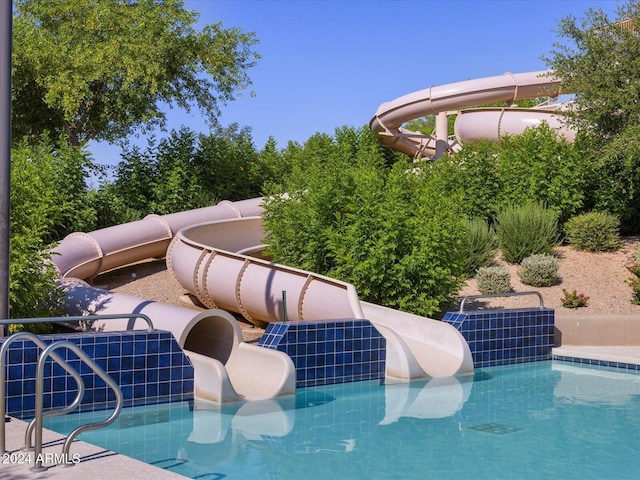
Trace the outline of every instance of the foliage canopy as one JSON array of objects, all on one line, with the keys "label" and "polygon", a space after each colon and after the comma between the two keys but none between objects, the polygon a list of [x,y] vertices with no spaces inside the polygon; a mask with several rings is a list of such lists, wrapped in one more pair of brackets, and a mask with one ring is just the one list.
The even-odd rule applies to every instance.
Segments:
[{"label": "foliage canopy", "polygon": [[457,195],[448,192],[438,177],[410,169],[405,156],[397,155],[392,163],[367,127],[359,130],[345,127],[337,130],[334,138],[319,133],[310,138],[302,148],[292,146],[294,158],[291,174],[280,183],[270,185],[265,217],[270,252],[275,261],[340,279],[354,284],[361,299],[421,315],[431,316],[438,313],[451,303],[451,296],[459,290],[462,279],[461,239],[464,228]]},{"label": "foliage canopy", "polygon": [[638,36],[640,29],[640,0],[630,0],[625,4],[618,4],[616,20],[606,15],[601,8],[591,8],[586,11],[584,17],[579,19],[573,15],[569,15],[560,20],[557,32],[560,38],[555,44],[550,57],[544,57],[547,63],[562,80],[563,91],[575,94],[576,108],[567,112],[569,121],[578,128],[580,134],[586,135],[599,146],[604,142],[624,132],[629,125],[638,123],[640,112],[637,101],[640,96],[640,83],[637,76],[640,71],[640,42]]},{"label": "foliage canopy", "polygon": [[561,19],[557,32],[560,38],[550,56],[545,59],[558,77],[562,78],[564,90],[575,93],[575,107],[568,112],[568,121],[576,127],[579,133],[576,145],[583,157],[582,168],[588,174],[585,189],[585,210],[607,211],[620,217],[622,233],[637,233],[640,229],[640,106],[640,0],[630,0],[626,3],[618,5],[616,19],[609,18],[600,8],[589,9],[581,20],[572,15]]},{"label": "foliage canopy", "polygon": [[124,138],[139,129],[165,125],[166,116],[161,109],[164,104],[175,105],[188,111],[197,106],[205,117],[214,125],[221,105],[234,99],[234,95],[251,85],[247,72],[259,57],[251,48],[257,41],[253,33],[244,33],[238,28],[224,29],[221,23],[207,25],[199,32],[194,27],[199,17],[195,12],[184,8],[182,0],[139,0],[135,2],[123,0],[76,0],[68,2],[53,0],[15,0],[17,13],[14,19],[13,61],[14,117],[14,137],[39,136],[44,130],[56,135],[63,134],[71,145],[80,145],[91,139],[113,141]]}]

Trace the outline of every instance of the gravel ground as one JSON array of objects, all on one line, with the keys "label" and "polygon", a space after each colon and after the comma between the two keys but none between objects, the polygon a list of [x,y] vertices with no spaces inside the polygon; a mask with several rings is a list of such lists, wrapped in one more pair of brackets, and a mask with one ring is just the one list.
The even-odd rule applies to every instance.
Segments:
[{"label": "gravel ground", "polygon": [[[633,262],[640,246],[640,237],[629,237],[622,240],[622,248],[614,252],[597,253],[581,252],[565,246],[557,248],[556,252],[559,262],[559,283],[553,286],[534,288],[521,283],[516,267],[497,260],[497,264],[506,265],[510,272],[513,290],[519,292],[536,290],[541,293],[546,307],[552,308],[563,315],[628,314],[640,314],[640,306],[631,304],[631,289],[625,281],[630,275],[625,266]],[[154,260],[139,263],[100,275],[94,281],[94,286],[151,300],[192,309],[198,311],[204,309],[173,277],[166,267],[164,260]],[[506,297],[495,298],[490,301],[469,301],[465,304],[467,309],[476,305],[484,307],[520,308],[539,305],[539,300],[535,295],[530,296]],[[575,290],[590,297],[587,307],[575,309],[564,308],[561,303],[562,289]],[[263,333],[262,329],[254,326],[238,318],[246,341],[256,342]],[[460,292],[460,297],[479,294],[475,280],[471,279]]]},{"label": "gravel ground", "polygon": [[[640,314],[640,306],[631,303],[632,291],[626,280],[632,276],[625,266],[633,263],[640,244],[640,237],[625,237],[622,241],[622,246],[618,251],[595,253],[577,251],[567,246],[561,246],[556,249],[556,256],[559,261],[559,281],[556,285],[548,287],[531,287],[522,283],[517,273],[518,266],[506,264],[502,261],[496,261],[497,265],[504,265],[509,269],[513,290],[517,292],[530,291],[539,291],[543,297],[545,306],[554,309],[563,315],[626,314]],[[483,302],[483,306],[511,308],[536,306],[540,303],[536,296],[519,296],[517,297],[492,299],[488,302]],[[562,307],[563,288],[570,292],[575,289],[578,294],[582,293],[590,298],[586,307],[573,309]],[[461,296],[479,294],[475,279],[471,279],[460,292]]]}]

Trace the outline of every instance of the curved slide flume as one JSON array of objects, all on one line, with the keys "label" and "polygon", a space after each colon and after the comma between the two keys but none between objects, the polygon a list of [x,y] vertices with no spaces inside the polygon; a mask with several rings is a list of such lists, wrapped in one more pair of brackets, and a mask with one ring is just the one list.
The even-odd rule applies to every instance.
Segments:
[{"label": "curved slide flume", "polygon": [[[467,342],[455,328],[446,323],[360,301],[354,285],[310,272],[272,263],[266,260],[236,253],[223,245],[218,239],[230,239],[244,250],[259,251],[262,241],[262,222],[260,217],[250,217],[229,221],[220,220],[187,227],[178,232],[167,251],[167,264],[177,281],[209,308],[217,308],[241,313],[249,322],[300,321],[356,319],[368,319],[387,340],[387,357],[386,376],[405,379],[429,377],[443,377],[473,372],[473,362]],[[283,303],[283,291],[287,301]]]},{"label": "curved slide flume", "polygon": [[[65,312],[72,315],[128,313],[144,313],[152,319],[156,328],[170,330],[191,360],[196,372],[196,394],[198,399],[215,403],[243,400],[259,400],[292,393],[295,389],[295,370],[290,358],[282,353],[242,342],[242,335],[230,311],[241,314],[253,323],[280,321],[284,318],[282,291],[286,292],[286,318],[290,321],[368,318],[387,339],[387,376],[404,380],[416,378],[443,377],[473,372],[473,363],[467,343],[456,329],[445,323],[361,302],[353,285],[309,272],[277,264],[248,255],[263,249],[263,234],[261,198],[236,203],[224,202],[212,207],[162,216],[151,216],[139,221],[107,228],[90,233],[74,233],[62,240],[52,256],[66,288]],[[84,281],[113,268],[164,255],[171,273],[184,288],[198,298],[208,309],[197,314],[191,309],[167,305],[92,287]],[[91,325],[94,329],[109,330],[145,328],[141,320],[123,320]]]},{"label": "curved slide flume", "polygon": [[[55,249],[52,258],[60,274],[60,284],[66,289],[65,312],[70,315],[143,313],[151,318],[156,328],[171,332],[192,362],[195,374],[195,396],[201,405],[250,400],[259,400],[295,394],[295,366],[286,354],[242,342],[242,333],[235,318],[228,312],[220,309],[209,309],[201,312],[95,288],[85,282],[108,270],[152,258],[162,258],[176,232],[185,226],[200,222],[224,219],[228,221],[261,213],[261,198],[238,202],[222,202],[214,206],[162,216],[151,215],[139,221],[119,225],[87,233],[74,233],[64,238]],[[91,328],[106,331],[140,329],[147,325],[138,319],[92,323]]]},{"label": "curved slide flume", "polygon": [[[370,122],[370,127],[382,144],[401,152],[418,157],[437,158],[454,147],[448,139],[447,112],[454,111],[458,114],[455,127],[456,143],[481,139],[498,139],[505,134],[518,134],[528,127],[535,126],[545,121],[568,140],[572,141],[576,133],[563,123],[560,109],[567,106],[560,104],[543,106],[530,109],[518,108],[484,108],[465,110],[466,108],[500,102],[512,103],[518,100],[542,97],[556,97],[561,93],[560,88],[561,81],[550,71],[540,71],[514,74],[510,73],[437,86],[411,93],[381,104]],[[403,123],[429,115],[436,115],[436,133],[432,136],[410,131],[402,127]]]}]

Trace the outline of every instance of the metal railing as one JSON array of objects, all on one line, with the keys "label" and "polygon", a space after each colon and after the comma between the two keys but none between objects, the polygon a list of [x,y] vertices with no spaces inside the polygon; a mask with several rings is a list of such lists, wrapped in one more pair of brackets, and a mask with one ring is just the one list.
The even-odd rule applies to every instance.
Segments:
[{"label": "metal railing", "polygon": [[117,314],[97,315],[75,316],[41,317],[43,318],[26,318],[6,319],[0,320],[0,325],[23,324],[48,323],[76,322],[96,320],[104,320],[127,319],[125,318],[134,319],[139,318],[145,321],[148,326],[148,330],[152,330],[154,329],[152,321],[147,315],[140,313],[132,313],[130,314]]},{"label": "metal railing", "polygon": [[471,295],[465,296],[462,300],[460,304],[459,312],[462,313],[464,312],[464,307],[467,300],[474,299],[504,297],[522,296],[529,295],[537,295],[539,299],[539,308],[544,310],[544,302],[543,297],[540,292],[536,291],[526,291],[524,292],[511,292],[500,294],[489,294]]},{"label": "metal railing", "polygon": [[[2,416],[0,423],[0,454],[6,453],[6,428],[5,424],[6,406],[6,398],[4,389],[6,382],[6,366],[5,364],[6,354],[11,344],[22,339],[31,341],[43,350],[47,348],[47,344],[34,334],[27,332],[18,332],[7,338],[0,348],[0,384],[3,388],[2,394],[0,396],[0,412]],[[79,373],[74,369],[62,358],[55,354],[51,358],[60,365],[73,377],[77,384],[79,392],[78,396],[69,407],[74,409],[80,402],[84,393],[84,384]]]},{"label": "metal railing", "polygon": [[[0,454],[4,454],[6,450],[6,395],[4,389],[6,382],[6,358],[10,345],[19,340],[30,340],[43,350],[39,357],[36,372],[35,417],[28,425],[25,434],[25,449],[31,448],[33,433],[35,429],[35,465],[31,469],[37,471],[47,470],[42,461],[42,418],[67,414],[79,407],[84,395],[85,386],[80,374],[55,352],[58,348],[66,348],[71,350],[81,359],[101,378],[112,388],[116,397],[116,405],[114,413],[103,421],[79,426],[68,435],[63,446],[63,458],[68,459],[70,446],[74,439],[82,432],[106,427],[117,418],[122,408],[123,396],[119,387],[108,374],[85,353],[80,347],[68,341],[59,341],[48,345],[37,336],[29,332],[18,332],[6,338],[0,347],[0,385],[3,389],[0,395]],[[43,413],[44,363],[49,356],[75,379],[78,389],[78,394],[72,403],[65,407]],[[154,329],[152,321],[147,315],[139,313],[122,314],[28,318],[6,319],[0,320],[0,325],[45,323],[56,322],[71,322],[92,320],[131,319],[140,318],[146,322],[150,331]]]},{"label": "metal railing", "polygon": [[[122,410],[123,396],[121,390],[115,381],[77,345],[68,341],[59,341],[48,346],[42,353],[38,362],[36,382],[35,403],[35,417],[29,425],[27,431],[30,438],[30,432],[35,428],[34,465],[30,470],[35,471],[40,471],[48,469],[44,464],[42,452],[43,421],[44,415],[43,411],[44,395],[44,363],[50,355],[53,359],[55,349],[64,348],[70,349],[81,359],[114,391],[116,399],[115,411],[105,420],[79,426],[69,433],[63,445],[62,452],[62,457],[65,461],[64,465],[74,465],[69,459],[69,450],[72,442],[80,433],[106,427],[115,421]],[[62,409],[48,412],[47,416],[57,415],[68,412],[69,406]]]}]

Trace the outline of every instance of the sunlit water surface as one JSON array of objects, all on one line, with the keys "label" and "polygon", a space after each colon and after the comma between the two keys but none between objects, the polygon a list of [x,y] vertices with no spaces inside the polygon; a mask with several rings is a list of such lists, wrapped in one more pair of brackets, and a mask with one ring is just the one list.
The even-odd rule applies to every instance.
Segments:
[{"label": "sunlit water surface", "polygon": [[[637,479],[640,474],[640,375],[576,366],[552,361],[481,369],[472,378],[455,378],[382,385],[375,381],[300,389],[295,398],[226,406],[217,410],[192,410],[187,402],[126,409],[109,428],[80,434],[80,439],[189,477],[201,479],[250,479],[305,480],[385,478],[394,479],[605,479]],[[104,419],[105,411],[45,419],[45,427],[65,434],[80,423]]]}]

